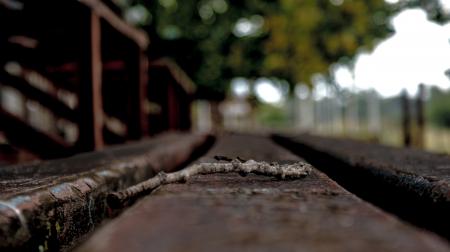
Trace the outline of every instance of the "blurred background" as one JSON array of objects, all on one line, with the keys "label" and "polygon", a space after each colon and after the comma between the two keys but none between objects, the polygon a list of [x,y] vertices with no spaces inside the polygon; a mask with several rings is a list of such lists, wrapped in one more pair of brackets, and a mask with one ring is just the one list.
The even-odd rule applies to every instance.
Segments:
[{"label": "blurred background", "polygon": [[[409,146],[437,152],[450,153],[450,0],[444,0],[240,0],[115,0],[105,1],[85,0],[92,9],[97,8],[91,4],[101,2],[128,25],[147,35],[150,45],[143,50],[150,66],[162,58],[165,66],[185,93],[189,94],[188,105],[183,104],[176,112],[166,112],[158,101],[158,91],[151,92],[153,86],[164,82],[161,70],[148,70],[148,98],[143,106],[150,118],[147,122],[150,128],[158,118],[150,115],[173,113],[177,119],[188,112],[190,118],[179,119],[181,127],[158,126],[155,134],[167,130],[192,129],[197,131],[280,132],[292,134],[303,132],[331,136],[352,138],[397,146]],[[52,28],[55,24],[69,18],[63,16],[76,1],[59,1],[45,0],[47,9],[35,10],[32,1],[0,0],[0,15],[4,15],[0,27],[1,39],[28,48],[35,48],[40,41],[30,27],[39,27],[43,40],[52,36],[49,31],[66,32],[82,21],[72,19],[67,26]],[[42,103],[30,101],[13,87],[0,79],[0,102],[4,110],[26,120],[32,127],[58,133],[66,142],[76,143],[82,129],[68,120],[59,120],[54,111],[46,112],[40,108]],[[48,55],[61,55],[71,50],[57,50],[49,46],[44,57],[47,63],[42,74],[28,70],[12,53],[7,57],[5,52],[11,52],[4,42],[0,51],[5,74],[27,75],[37,83],[51,80],[50,75],[70,70],[73,65],[56,60],[47,60]],[[109,144],[121,143],[120,132],[131,132],[126,110],[116,113],[121,107],[113,105],[119,96],[107,99],[107,94],[121,94],[119,83],[114,91],[102,89],[105,113],[102,117],[109,131],[101,133]],[[124,69],[118,59],[125,56],[130,47],[116,45],[117,38],[102,30],[101,50],[103,55],[118,54],[115,58],[107,59],[103,56],[102,66],[116,73]],[[54,94],[70,108],[76,108],[79,100],[63,88]],[[103,81],[118,82],[126,86],[132,75],[108,77],[104,69]],[[8,133],[0,134],[0,140],[5,146],[14,142]],[[57,15],[47,23],[32,23],[47,14]],[[20,16],[23,12],[28,21],[8,21]],[[16,34],[28,30],[27,36]],[[190,110],[181,110],[189,105]],[[30,15],[30,9],[37,13]],[[177,101],[185,98],[175,97]]]}]

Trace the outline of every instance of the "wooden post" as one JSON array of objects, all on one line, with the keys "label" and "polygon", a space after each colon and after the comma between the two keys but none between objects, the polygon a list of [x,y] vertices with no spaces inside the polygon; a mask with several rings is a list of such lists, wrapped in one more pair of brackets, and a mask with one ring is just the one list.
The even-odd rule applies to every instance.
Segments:
[{"label": "wooden post", "polygon": [[403,143],[405,147],[410,147],[411,145],[411,139],[410,120],[411,116],[410,118],[409,102],[408,95],[406,91],[407,90],[403,90],[401,94],[401,98],[402,116],[402,125],[403,139]]},{"label": "wooden post", "polygon": [[104,144],[103,137],[103,117],[102,94],[102,69],[101,46],[101,35],[100,18],[89,9],[87,7],[83,20],[81,30],[81,34],[80,71],[79,104],[79,134],[78,147],[83,151],[95,150],[102,148]]},{"label": "wooden post", "polygon": [[424,148],[424,129],[425,125],[424,110],[425,89],[425,88],[424,84],[420,84],[418,89],[418,93],[416,103],[416,108],[417,114],[416,121],[417,125],[416,136],[416,146],[420,148]]}]

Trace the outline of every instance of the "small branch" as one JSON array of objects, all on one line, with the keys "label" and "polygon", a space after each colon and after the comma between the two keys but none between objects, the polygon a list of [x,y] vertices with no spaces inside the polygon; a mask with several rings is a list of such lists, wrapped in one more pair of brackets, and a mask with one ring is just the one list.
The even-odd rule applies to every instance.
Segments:
[{"label": "small branch", "polygon": [[177,172],[171,173],[167,173],[161,172],[156,176],[146,181],[128,188],[122,191],[111,193],[107,195],[107,202],[110,208],[117,209],[126,206],[133,202],[138,198],[149,193],[158,187],[165,184],[184,182],[188,180],[192,176],[203,174],[228,173],[236,172],[243,176],[253,173],[255,174],[276,177],[282,179],[298,179],[303,178],[311,172],[312,168],[309,164],[302,162],[282,165],[277,163],[257,162],[253,160],[249,160],[243,163],[236,159],[228,163],[207,163],[195,164],[187,168]]}]

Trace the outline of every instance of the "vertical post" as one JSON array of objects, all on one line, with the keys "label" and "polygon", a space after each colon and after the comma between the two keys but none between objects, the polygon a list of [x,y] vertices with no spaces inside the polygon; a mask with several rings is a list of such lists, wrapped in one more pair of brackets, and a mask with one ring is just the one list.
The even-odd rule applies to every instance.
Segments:
[{"label": "vertical post", "polygon": [[148,119],[145,110],[145,106],[147,99],[148,66],[148,60],[146,56],[139,46],[133,43],[130,51],[131,55],[129,58],[128,66],[129,68],[128,73],[130,85],[130,91],[128,117],[128,137],[132,139],[139,139],[148,134]]},{"label": "vertical post", "polygon": [[410,115],[409,104],[408,95],[406,91],[407,90],[403,90],[401,94],[401,98],[402,116],[402,122],[403,142],[404,146],[407,147],[411,146],[411,140],[410,119]]},{"label": "vertical post", "polygon": [[422,148],[424,147],[424,128],[425,126],[424,109],[425,89],[424,84],[420,84],[418,89],[418,93],[416,103],[417,119],[416,117],[417,127],[416,136],[417,142],[416,140],[417,147]]},{"label": "vertical post", "polygon": [[103,139],[103,118],[102,95],[102,70],[101,47],[101,35],[100,18],[87,7],[84,15],[81,30],[81,36],[80,69],[79,112],[79,134],[78,147],[84,151],[94,150],[102,148],[104,144]]}]

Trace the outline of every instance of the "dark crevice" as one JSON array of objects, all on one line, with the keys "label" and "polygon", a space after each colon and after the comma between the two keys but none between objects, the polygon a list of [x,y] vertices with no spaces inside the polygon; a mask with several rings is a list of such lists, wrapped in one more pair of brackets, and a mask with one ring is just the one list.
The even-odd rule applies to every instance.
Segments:
[{"label": "dark crevice", "polygon": [[389,174],[379,169],[364,166],[352,165],[345,161],[328,153],[316,149],[308,145],[280,136],[274,135],[272,138],[275,142],[288,149],[301,157],[318,169],[326,174],[347,190],[364,200],[373,204],[384,210],[397,216],[401,219],[418,227],[423,228],[435,233],[450,241],[450,211],[449,202],[433,200],[428,192],[421,194],[417,193],[417,190],[412,190],[411,186],[421,186],[404,180],[394,174]]},{"label": "dark crevice", "polygon": [[212,147],[216,141],[216,137],[212,135],[208,135],[208,136],[205,142],[200,146],[193,150],[193,151],[189,157],[189,158],[175,168],[174,171],[177,171],[182,169],[193,163],[193,162],[197,160],[208,152]]}]

